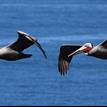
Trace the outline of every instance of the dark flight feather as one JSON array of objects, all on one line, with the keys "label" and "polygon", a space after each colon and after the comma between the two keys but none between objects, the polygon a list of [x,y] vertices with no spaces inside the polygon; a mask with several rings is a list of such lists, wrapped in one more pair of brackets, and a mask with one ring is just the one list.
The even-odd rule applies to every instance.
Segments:
[{"label": "dark flight feather", "polygon": [[61,46],[60,51],[58,62],[58,69],[62,76],[63,75],[67,74],[68,68],[69,70],[69,65],[71,61],[73,56],[68,57],[68,55],[72,53],[81,47],[80,45],[63,45],[65,46]]}]

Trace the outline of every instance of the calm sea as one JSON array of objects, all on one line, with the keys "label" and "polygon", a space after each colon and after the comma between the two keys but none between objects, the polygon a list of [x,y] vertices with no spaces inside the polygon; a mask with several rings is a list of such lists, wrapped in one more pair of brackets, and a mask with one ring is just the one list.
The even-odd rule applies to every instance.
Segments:
[{"label": "calm sea", "polygon": [[25,53],[32,53],[33,57],[29,59],[20,60],[15,62],[10,62],[1,60],[0,63],[0,105],[107,105],[107,61],[105,61],[91,57],[88,57],[84,55],[79,55],[73,58],[68,75],[62,78],[58,72],[57,66],[59,51],[61,44],[83,44],[87,42],[92,42],[95,46],[107,38],[107,0],[0,0],[0,47],[4,46],[13,42],[18,38],[16,30],[21,30],[33,35],[33,36],[37,37],[39,41],[43,46],[47,53],[48,58],[46,61],[40,52],[39,49],[34,46],[30,47],[29,49],[25,50]]}]

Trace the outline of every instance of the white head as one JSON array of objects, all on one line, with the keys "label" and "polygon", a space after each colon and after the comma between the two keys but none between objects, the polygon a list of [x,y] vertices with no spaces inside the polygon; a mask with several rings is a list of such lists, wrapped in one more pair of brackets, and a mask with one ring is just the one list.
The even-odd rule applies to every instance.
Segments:
[{"label": "white head", "polygon": [[31,41],[38,40],[32,36],[31,37],[28,33],[21,31],[17,31],[18,34],[24,36]]},{"label": "white head", "polygon": [[23,35],[30,35],[22,31],[17,31],[18,34]]},{"label": "white head", "polygon": [[94,46],[90,43],[87,43],[85,44],[80,48],[74,52],[67,56],[69,57],[76,54],[85,53],[87,56],[89,52],[93,47]]}]

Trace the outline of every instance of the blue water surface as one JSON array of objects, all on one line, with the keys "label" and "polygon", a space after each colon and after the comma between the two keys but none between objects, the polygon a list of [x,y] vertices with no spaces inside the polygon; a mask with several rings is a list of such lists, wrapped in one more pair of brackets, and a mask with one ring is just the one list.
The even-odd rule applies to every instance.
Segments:
[{"label": "blue water surface", "polygon": [[17,39],[17,30],[21,30],[33,35],[34,37],[38,38],[39,41],[43,46],[47,53],[48,58],[49,59],[45,60],[39,50],[34,46],[30,47],[29,49],[25,50],[25,53],[32,53],[33,57],[29,59],[20,60],[15,62],[10,62],[1,60],[0,63],[0,105],[63,105],[107,105],[107,61],[105,61],[91,57],[88,57],[84,55],[79,55],[73,58],[68,75],[63,77],[59,75],[57,67],[59,51],[61,44],[83,44],[86,42],[91,42],[96,45],[103,41],[107,38],[107,0],[0,0],[0,47],[4,46],[13,42]]}]

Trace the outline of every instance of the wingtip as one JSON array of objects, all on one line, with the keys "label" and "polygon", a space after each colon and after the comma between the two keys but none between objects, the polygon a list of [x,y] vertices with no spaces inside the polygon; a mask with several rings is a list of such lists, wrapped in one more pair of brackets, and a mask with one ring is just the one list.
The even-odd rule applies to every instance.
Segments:
[{"label": "wingtip", "polygon": [[63,76],[67,75],[69,68],[69,64],[66,62],[62,61],[60,62],[59,62],[58,66],[58,70],[61,75],[62,76]]}]

